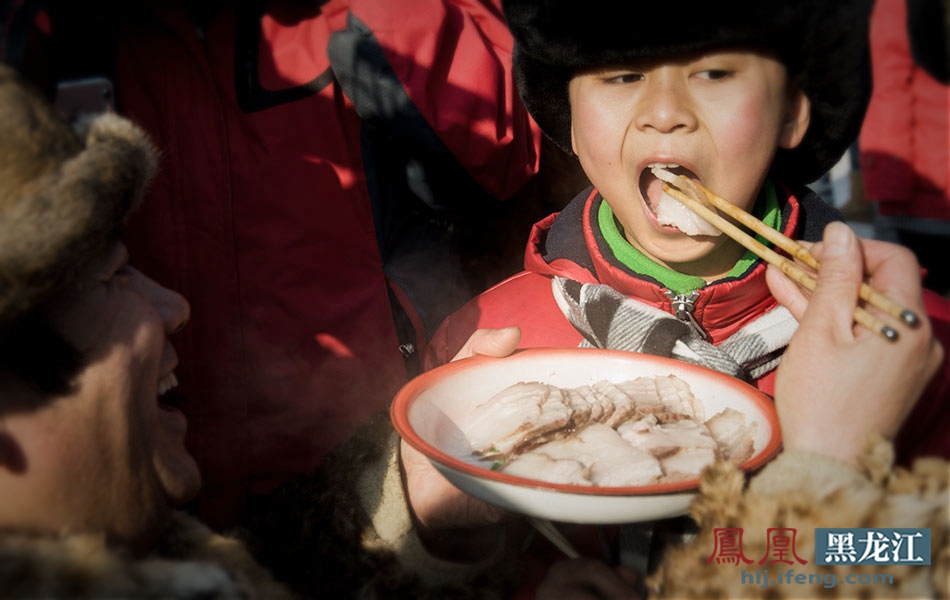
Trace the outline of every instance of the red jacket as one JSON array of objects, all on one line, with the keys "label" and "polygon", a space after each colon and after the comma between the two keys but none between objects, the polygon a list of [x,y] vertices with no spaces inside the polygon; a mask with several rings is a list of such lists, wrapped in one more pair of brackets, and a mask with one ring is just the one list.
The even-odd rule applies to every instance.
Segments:
[{"label": "red jacket", "polygon": [[[558,275],[585,283],[605,283],[629,296],[671,313],[671,301],[662,285],[623,266],[608,252],[597,229],[592,227],[601,198],[593,189],[579,196],[559,214],[539,222],[533,229],[526,251],[524,271],[486,291],[445,320],[430,341],[426,363],[429,368],[450,361],[475,329],[519,326],[523,333],[520,347],[575,347],[581,342],[581,336],[563,315],[553,297],[551,279]],[[693,316],[717,344],[766,311],[777,305],[765,282],[765,262],[757,261],[742,277],[722,279],[700,289]],[[938,375],[906,424],[898,442],[899,451],[905,460],[923,454],[939,454],[950,458],[950,366],[949,362]],[[801,194],[787,196],[783,211],[783,232],[793,238],[816,241],[829,220],[841,217],[813,193],[803,190]],[[935,294],[928,294],[927,305],[936,334],[946,348],[950,342],[950,303]],[[766,394],[774,393],[774,369],[753,383]]]},{"label": "red jacket", "polygon": [[859,140],[861,170],[868,199],[877,203],[880,215],[926,218],[950,222],[950,87],[936,80],[913,62],[907,28],[907,8],[905,0],[878,0],[875,4],[871,22],[871,46],[874,89]]},{"label": "red jacket", "polygon": [[168,9],[124,24],[115,54],[118,108],[151,133],[163,155],[161,171],[143,207],[130,225],[128,239],[134,261],[148,274],[187,297],[192,307],[192,322],[174,341],[181,357],[178,372],[189,422],[188,444],[204,475],[199,514],[217,526],[238,520],[246,494],[265,494],[281,483],[313,470],[331,448],[347,438],[357,425],[384,408],[407,377],[406,344],[425,347],[427,323],[434,324],[479,290],[460,289],[459,268],[441,242],[440,221],[513,195],[537,169],[540,133],[518,100],[510,70],[512,41],[495,2],[473,0],[331,1],[322,5],[291,2],[262,16],[226,10],[216,14],[201,32],[183,10]]}]

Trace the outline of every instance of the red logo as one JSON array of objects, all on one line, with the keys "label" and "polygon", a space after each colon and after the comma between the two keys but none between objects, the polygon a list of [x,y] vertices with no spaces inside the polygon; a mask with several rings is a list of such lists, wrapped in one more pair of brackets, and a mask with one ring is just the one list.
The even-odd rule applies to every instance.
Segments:
[{"label": "red logo", "polygon": [[[767,533],[767,544],[766,553],[757,564],[764,564],[767,560],[769,565],[780,562],[794,565],[793,558],[801,564],[807,564],[807,561],[797,556],[795,549],[795,539],[798,531],[793,528],[768,528]],[[714,560],[719,564],[728,563],[738,565],[740,561],[750,564],[755,561],[749,559],[743,554],[742,545],[743,528],[736,528],[714,528],[715,544],[713,552],[706,561],[707,565]]]},{"label": "red logo", "polygon": [[795,565],[789,556],[793,557],[801,564],[807,564],[807,562],[796,555],[795,548],[795,538],[798,530],[792,528],[768,528],[767,533],[768,538],[767,545],[766,554],[758,563],[763,564],[770,556],[774,558],[767,563],[770,565],[779,562],[786,563],[790,565]]},{"label": "red logo", "polygon": [[712,554],[706,561],[707,565],[715,559],[717,563],[729,563],[738,565],[740,560],[748,564],[752,563],[753,561],[745,557],[742,551],[742,542],[743,528],[714,528],[715,542],[715,546]]}]

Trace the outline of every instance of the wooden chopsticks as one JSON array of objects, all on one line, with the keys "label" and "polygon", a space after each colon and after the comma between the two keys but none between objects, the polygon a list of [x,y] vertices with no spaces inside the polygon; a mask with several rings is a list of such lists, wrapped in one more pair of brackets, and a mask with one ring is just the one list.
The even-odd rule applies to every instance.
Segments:
[{"label": "wooden chopsticks", "polygon": [[[769,248],[684,192],[665,181],[662,188],[666,193],[678,200],[721,231],[767,262],[776,266],[791,279],[809,291],[814,291],[817,281],[792,261]],[[700,184],[682,175],[674,175],[681,188],[703,194],[709,203],[763,237],[816,271],[821,264],[809,251],[793,240],[761,222],[753,216],[710,191]],[[867,283],[862,283],[859,296],[867,302],[908,325],[915,326],[919,321],[917,314],[870,287]],[[897,331],[861,307],[855,307],[854,321],[892,341],[898,338]]]},{"label": "wooden chopsticks", "polygon": [[561,551],[570,559],[580,558],[580,554],[563,535],[551,521],[536,517],[526,516],[528,522],[539,532]]}]

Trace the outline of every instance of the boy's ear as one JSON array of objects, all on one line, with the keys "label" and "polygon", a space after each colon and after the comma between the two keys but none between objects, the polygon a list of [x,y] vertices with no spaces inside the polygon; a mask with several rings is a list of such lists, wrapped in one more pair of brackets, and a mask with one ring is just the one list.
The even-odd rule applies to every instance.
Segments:
[{"label": "boy's ear", "polygon": [[793,95],[789,102],[785,119],[779,141],[780,148],[785,149],[792,149],[798,146],[804,137],[810,122],[810,102],[804,92],[800,90]]},{"label": "boy's ear", "polygon": [[577,155],[577,148],[575,140],[574,130],[573,123],[572,119],[570,130],[570,138],[571,148],[574,154]]}]

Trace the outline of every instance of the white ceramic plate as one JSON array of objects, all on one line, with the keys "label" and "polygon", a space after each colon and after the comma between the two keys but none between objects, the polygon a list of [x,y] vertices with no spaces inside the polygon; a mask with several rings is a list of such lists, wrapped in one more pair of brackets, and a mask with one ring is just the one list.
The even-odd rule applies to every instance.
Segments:
[{"label": "white ceramic plate", "polygon": [[397,394],[391,408],[391,417],[398,433],[415,448],[422,452],[449,481],[470,495],[503,508],[531,516],[563,522],[594,524],[641,522],[684,515],[698,488],[698,479],[640,487],[596,487],[548,483],[494,471],[470,452],[468,441],[457,424],[466,422],[474,408],[502,389],[520,381],[536,381],[564,387],[592,384],[602,379],[619,382],[642,376],[658,377],[673,374],[687,382],[696,398],[703,402],[707,419],[728,407],[741,412],[757,424],[754,455],[741,466],[747,470],[757,469],[777,454],[780,444],[780,433],[772,401],[754,387],[717,372],[670,359],[621,351],[578,349],[526,349],[506,358],[477,357],[456,361],[424,373],[407,383]]}]

